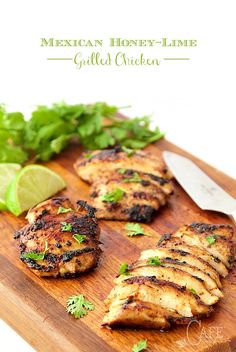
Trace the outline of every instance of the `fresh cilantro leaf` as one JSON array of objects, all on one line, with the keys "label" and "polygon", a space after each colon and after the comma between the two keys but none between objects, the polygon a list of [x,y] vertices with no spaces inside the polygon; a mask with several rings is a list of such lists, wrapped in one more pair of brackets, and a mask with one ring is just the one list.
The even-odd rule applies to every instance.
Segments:
[{"label": "fresh cilantro leaf", "polygon": [[37,260],[35,261],[39,260],[43,260],[48,249],[48,244],[49,243],[45,242],[45,250],[42,252],[31,252],[23,253],[22,256],[23,258]]},{"label": "fresh cilantro leaf", "polygon": [[190,290],[193,294],[197,295],[197,293],[195,289],[191,288]]},{"label": "fresh cilantro leaf", "polygon": [[93,157],[93,154],[89,153],[87,153],[83,155],[85,158],[89,159]]},{"label": "fresh cilantro leaf", "polygon": [[118,173],[121,174],[125,174],[126,170],[125,168],[122,168],[118,170]]},{"label": "fresh cilantro leaf", "polygon": [[59,214],[71,212],[74,211],[70,208],[65,208],[60,206],[58,209],[57,214]]},{"label": "fresh cilantro leaf", "polygon": [[85,241],[86,235],[78,234],[74,234],[73,237],[78,243],[83,243]]},{"label": "fresh cilantro leaf", "polygon": [[136,183],[140,183],[142,180],[138,173],[136,172],[135,172],[130,176],[132,177],[128,177],[123,180],[124,182],[128,183],[132,183],[132,182]]},{"label": "fresh cilantro leaf", "polygon": [[84,295],[80,294],[81,295],[75,295],[68,298],[67,303],[67,312],[73,315],[77,319],[81,318],[86,315],[87,315],[88,311],[90,311],[94,310],[94,304],[89,301],[85,299]]},{"label": "fresh cilantro leaf", "polygon": [[214,244],[215,243],[217,239],[217,235],[213,234],[214,235],[210,235],[205,238],[210,245]]},{"label": "fresh cilantro leaf", "polygon": [[109,192],[104,195],[100,196],[100,199],[104,202],[119,202],[117,201],[121,200],[125,193],[126,192],[121,189],[117,188],[117,189],[112,190],[114,191]]},{"label": "fresh cilantro leaf", "polygon": [[125,152],[129,158],[130,157],[133,156],[135,152],[136,151],[125,146],[122,146],[121,148],[123,152]]},{"label": "fresh cilantro leaf", "polygon": [[143,351],[148,348],[147,340],[140,340],[136,345],[135,343],[132,349],[132,352],[139,352]]},{"label": "fresh cilantro leaf", "polygon": [[122,275],[128,275],[128,264],[124,262],[124,263],[121,264],[119,270],[119,274]]},{"label": "fresh cilantro leaf", "polygon": [[71,232],[73,228],[71,224],[66,222],[61,222],[62,227],[61,225],[61,231],[65,231],[66,233],[66,231]]},{"label": "fresh cilantro leaf", "polygon": [[148,259],[148,263],[149,265],[158,266],[163,266],[163,264],[158,256],[153,256],[155,257],[151,257]]},{"label": "fresh cilantro leaf", "polygon": [[125,225],[125,229],[126,229],[128,233],[126,234],[130,237],[131,237],[139,235],[145,235],[145,233],[143,227],[137,223],[128,223]]}]

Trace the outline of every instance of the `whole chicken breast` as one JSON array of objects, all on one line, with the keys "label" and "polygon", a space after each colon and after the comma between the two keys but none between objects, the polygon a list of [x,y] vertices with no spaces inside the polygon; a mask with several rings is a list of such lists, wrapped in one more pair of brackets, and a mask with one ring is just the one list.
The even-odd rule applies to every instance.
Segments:
[{"label": "whole chicken breast", "polygon": [[96,266],[101,252],[99,245],[99,236],[100,230],[95,217],[95,210],[84,201],[78,201],[75,207],[67,197],[57,197],[46,201],[29,210],[27,217],[29,224],[16,232],[14,237],[18,239],[21,252],[20,258],[37,276],[70,277],[75,276]]}]

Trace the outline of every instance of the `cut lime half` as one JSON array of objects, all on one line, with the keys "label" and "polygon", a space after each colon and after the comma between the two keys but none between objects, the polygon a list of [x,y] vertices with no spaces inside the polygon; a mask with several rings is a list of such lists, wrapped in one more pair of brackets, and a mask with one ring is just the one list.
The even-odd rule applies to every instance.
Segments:
[{"label": "cut lime half", "polygon": [[10,163],[0,163],[0,211],[3,210],[7,210],[6,202],[5,199],[6,191],[8,186],[16,175],[17,172],[21,169],[21,165],[20,164]]},{"label": "cut lime half", "polygon": [[46,167],[39,165],[28,165],[19,172],[10,184],[7,190],[6,195],[6,201],[7,207],[13,214],[17,216],[34,206],[43,201],[49,198],[67,186],[64,181],[57,173]]}]

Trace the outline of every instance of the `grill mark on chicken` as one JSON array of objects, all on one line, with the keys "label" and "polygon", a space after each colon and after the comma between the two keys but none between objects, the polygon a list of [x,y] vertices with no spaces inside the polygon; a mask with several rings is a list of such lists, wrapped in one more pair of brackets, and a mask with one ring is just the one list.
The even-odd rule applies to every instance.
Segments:
[{"label": "grill mark on chicken", "polygon": [[[77,160],[74,166],[77,173],[82,179],[92,185],[90,196],[92,205],[97,209],[96,218],[111,220],[123,220],[145,222],[150,222],[154,214],[160,207],[165,205],[169,196],[173,193],[173,188],[170,182],[171,176],[163,163],[158,157],[143,151],[137,151],[129,156],[119,147],[110,150],[94,151],[89,159],[86,158]],[[116,190],[117,188],[121,189],[125,192],[122,198],[114,202],[105,200],[101,197]]]},{"label": "grill mark on chicken", "polygon": [[[217,231],[217,235],[232,238],[231,226],[202,224],[196,227],[202,230],[197,234],[190,226],[181,227],[175,234],[164,234],[161,238],[156,249],[142,251],[138,261],[128,266],[127,273],[119,276],[114,280],[115,286],[105,301],[107,312],[103,320],[103,326],[115,327],[119,326],[145,328],[166,329],[178,324],[185,324],[194,319],[201,319],[210,315],[214,305],[223,295],[220,289],[222,285],[219,279],[219,274],[225,277],[228,272],[226,268],[219,258],[209,253],[206,248],[200,246],[193,240],[204,235],[206,231]],[[227,241],[224,248],[224,257],[231,249],[231,242]],[[193,230],[188,232],[188,239],[187,243],[185,236],[181,237],[189,228]],[[194,241],[190,244],[190,238]]]},{"label": "grill mark on chicken", "polygon": [[[73,277],[96,266],[101,252],[99,245],[99,236],[100,232],[95,215],[95,209],[87,204],[85,201],[78,201],[75,208],[67,197],[57,197],[44,202],[29,210],[27,217],[30,223],[17,232],[13,237],[19,240],[20,254],[20,258],[33,272],[39,276],[68,277]],[[36,254],[44,252],[43,259],[34,259],[27,257],[27,253],[32,253]],[[79,234],[85,236],[80,244],[73,236]],[[60,207],[72,210],[65,213],[57,213]],[[63,229],[62,224],[68,224],[69,228]]]}]

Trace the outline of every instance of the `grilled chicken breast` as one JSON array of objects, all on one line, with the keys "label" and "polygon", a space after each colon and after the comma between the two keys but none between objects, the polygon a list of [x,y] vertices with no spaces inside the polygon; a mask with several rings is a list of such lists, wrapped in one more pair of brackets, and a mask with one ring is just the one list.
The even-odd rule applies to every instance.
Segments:
[{"label": "grilled chicken breast", "polygon": [[95,216],[95,210],[84,201],[78,201],[76,207],[65,197],[57,197],[46,201],[29,210],[27,217],[29,224],[24,227],[15,234],[15,238],[19,240],[19,244],[21,252],[20,258],[37,276],[70,277],[86,271],[96,266],[100,255],[99,240],[99,235],[100,231]]},{"label": "grilled chicken breast", "polygon": [[79,176],[88,183],[92,184],[91,191],[91,203],[97,210],[96,216],[103,219],[124,220],[146,222],[150,222],[154,213],[161,206],[165,205],[168,198],[173,192],[173,188],[170,182],[170,175],[161,160],[157,157],[142,151],[136,152],[130,156],[120,148],[114,148],[116,149],[93,152],[89,159],[78,160],[75,164],[75,168]]},{"label": "grilled chicken breast", "polygon": [[[163,235],[158,243],[157,248],[143,251],[138,261],[128,266],[127,271],[115,279],[115,285],[105,302],[107,309],[107,313],[103,320],[103,325],[112,327],[121,326],[164,329],[168,329],[174,324],[187,324],[190,320],[208,316],[213,310],[212,306],[222,297],[220,275],[226,277],[228,270],[224,263],[232,264],[232,258],[229,260],[229,252],[231,256],[234,248],[232,243],[233,229],[228,225],[195,224],[181,227],[176,233]],[[209,245],[214,246],[219,241],[217,249],[209,251],[204,239]],[[221,245],[224,249],[221,254],[222,262],[218,257]],[[213,239],[206,238],[214,233]],[[228,240],[222,242],[222,237]],[[185,243],[185,236],[188,237]]]}]

